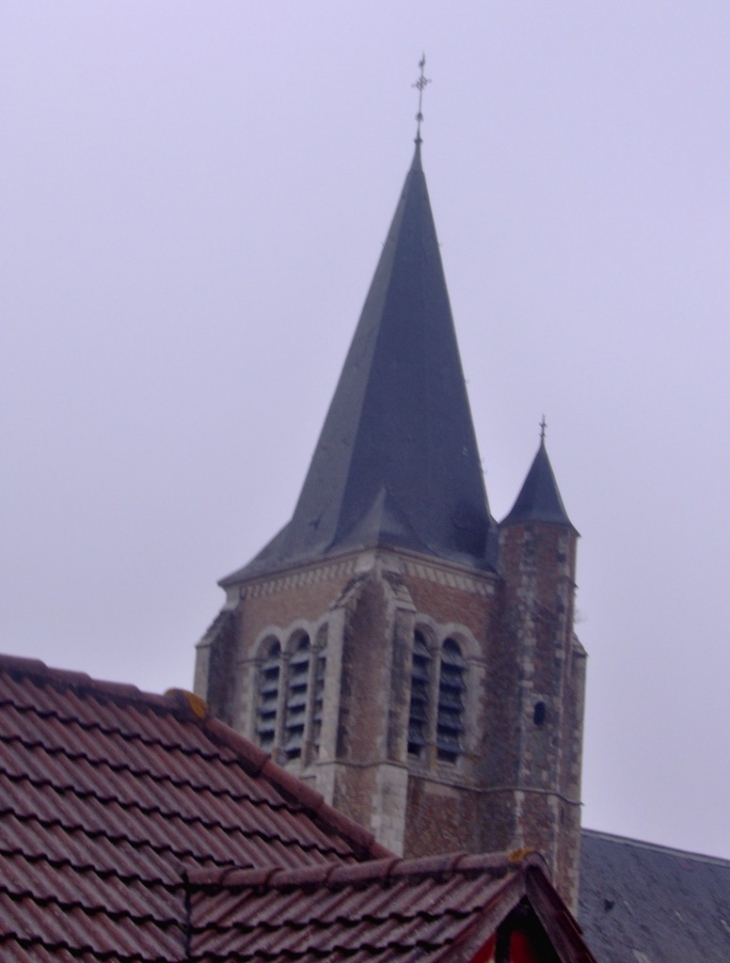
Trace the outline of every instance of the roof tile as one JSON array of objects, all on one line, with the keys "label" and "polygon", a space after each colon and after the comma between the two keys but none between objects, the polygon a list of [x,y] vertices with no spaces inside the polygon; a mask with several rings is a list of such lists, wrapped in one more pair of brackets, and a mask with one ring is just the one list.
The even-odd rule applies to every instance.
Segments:
[{"label": "roof tile", "polygon": [[142,882],[139,877],[124,878],[120,875],[100,874],[92,870],[78,870],[67,864],[54,867],[49,873],[49,862],[43,859],[29,860],[20,855],[4,856],[0,857],[0,890],[14,900],[31,896],[40,902],[55,902],[65,905],[77,905],[88,911],[105,911],[113,915],[129,915],[133,917],[166,920],[172,924],[178,917],[178,898],[174,894],[182,889],[181,880],[175,880],[173,886],[165,886],[160,883]]},{"label": "roof tile", "polygon": [[327,874],[312,869],[296,872],[221,874],[217,892],[209,875],[198,889],[192,879],[193,952],[214,958],[224,957],[231,947],[246,946],[245,955],[269,960],[286,951],[288,956],[349,954],[367,945],[373,954],[396,948],[399,954],[418,947],[421,952],[434,952],[451,944],[494,898],[519,869],[508,865],[507,860],[464,860],[458,856],[412,861],[382,860],[358,866],[338,868]]}]

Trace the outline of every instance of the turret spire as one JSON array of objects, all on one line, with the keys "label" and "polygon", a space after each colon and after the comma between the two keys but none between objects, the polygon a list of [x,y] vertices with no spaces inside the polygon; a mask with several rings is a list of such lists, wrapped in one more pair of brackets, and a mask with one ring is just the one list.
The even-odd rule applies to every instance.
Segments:
[{"label": "turret spire", "polygon": [[565,525],[573,528],[564,506],[547,452],[545,444],[545,431],[547,424],[543,415],[540,425],[541,432],[539,448],[512,509],[502,522],[501,526],[524,522],[542,522]]}]

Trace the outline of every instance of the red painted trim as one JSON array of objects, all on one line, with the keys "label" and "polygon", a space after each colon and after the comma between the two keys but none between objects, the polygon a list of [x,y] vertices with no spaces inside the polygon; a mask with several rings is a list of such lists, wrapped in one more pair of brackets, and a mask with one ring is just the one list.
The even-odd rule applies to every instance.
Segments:
[{"label": "red painted trim", "polygon": [[489,939],[477,952],[468,963],[494,963],[494,957],[496,941],[496,932]]}]

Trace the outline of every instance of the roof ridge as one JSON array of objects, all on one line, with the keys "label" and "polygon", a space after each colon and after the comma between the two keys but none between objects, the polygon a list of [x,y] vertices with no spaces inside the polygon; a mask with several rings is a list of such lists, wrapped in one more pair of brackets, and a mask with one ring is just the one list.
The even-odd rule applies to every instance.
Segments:
[{"label": "roof ridge", "polygon": [[114,699],[122,699],[127,702],[142,703],[169,712],[178,707],[176,701],[159,694],[143,691],[133,684],[94,679],[86,673],[50,667],[40,660],[4,654],[0,654],[0,672],[11,674],[18,674],[45,682],[53,686],[85,691]]},{"label": "roof ridge", "polygon": [[251,869],[215,870],[198,868],[187,869],[188,882],[194,887],[261,888],[280,889],[295,886],[325,886],[338,887],[361,884],[375,879],[390,880],[398,878],[454,874],[476,874],[489,872],[498,879],[519,868],[536,866],[546,873],[546,866],[542,857],[534,851],[511,854],[506,852],[474,854],[458,851],[453,853],[408,859],[392,855],[384,858],[351,864],[317,862],[292,869],[275,864]]},{"label": "roof ridge", "polygon": [[706,863],[730,867],[730,859],[677,848],[621,835],[582,827],[581,834],[591,838],[624,844],[637,848]]},{"label": "roof ridge", "polygon": [[[79,717],[70,710],[64,711],[63,704],[52,708],[43,708],[30,702],[20,703],[13,697],[0,694],[0,707],[10,706],[21,715],[32,714],[42,718],[54,718],[65,726],[76,726],[84,732],[95,732],[107,737],[118,737],[125,742],[138,742],[144,746],[160,745],[166,750],[179,752],[184,755],[191,756],[198,755],[204,758],[214,758],[217,751],[206,742],[193,746],[187,746],[180,740],[176,741],[170,740],[164,732],[153,737],[137,730],[125,729],[119,722],[111,724],[99,718],[92,720]],[[172,698],[170,694],[182,691],[175,689],[167,692],[162,698],[167,702],[162,708],[169,712],[171,700],[175,708],[179,708],[176,698]],[[233,764],[234,758],[223,758],[219,757],[224,764]],[[143,697],[148,694],[138,690]],[[23,738],[18,735],[12,738]]]}]

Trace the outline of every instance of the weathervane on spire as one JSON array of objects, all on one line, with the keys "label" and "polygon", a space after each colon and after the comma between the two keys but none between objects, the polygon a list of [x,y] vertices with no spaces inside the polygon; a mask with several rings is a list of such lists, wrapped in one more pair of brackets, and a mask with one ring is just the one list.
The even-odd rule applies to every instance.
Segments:
[{"label": "weathervane on spire", "polygon": [[419,94],[417,120],[417,134],[415,140],[416,144],[421,144],[421,124],[423,120],[422,107],[423,91],[427,84],[431,82],[430,78],[425,78],[424,71],[426,60],[424,52],[419,62],[420,74],[418,80],[412,86],[418,90]]},{"label": "weathervane on spire", "polygon": [[542,419],[540,423],[540,431],[541,429],[540,439],[541,443],[544,443],[547,424],[544,414],[543,413]]}]

